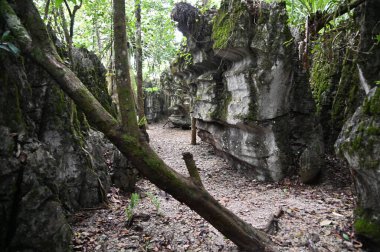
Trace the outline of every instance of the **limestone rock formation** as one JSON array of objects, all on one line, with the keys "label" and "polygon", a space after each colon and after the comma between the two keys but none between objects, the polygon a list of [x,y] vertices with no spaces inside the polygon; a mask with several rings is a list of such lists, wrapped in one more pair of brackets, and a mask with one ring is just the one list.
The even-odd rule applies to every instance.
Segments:
[{"label": "limestone rock formation", "polygon": [[[176,80],[176,78],[170,73],[167,71],[162,73],[160,77],[160,85],[162,89],[163,93],[163,100],[162,109],[169,115],[168,120],[176,127],[180,127],[186,129],[190,128],[191,123],[190,114],[191,93],[192,91],[191,85],[189,83]],[[187,60],[180,56],[179,57],[171,68],[178,67],[182,69]],[[186,55],[190,57],[190,54]]]},{"label": "limestone rock formation", "polygon": [[[71,230],[66,219],[67,213],[81,208],[92,207],[104,202],[111,182],[108,163],[116,163],[113,157],[120,154],[98,132],[91,130],[84,116],[44,70],[29,60],[0,49],[0,132],[1,145],[0,150],[0,248],[11,251],[68,251],[71,241]],[[106,91],[105,74],[100,62],[95,55],[80,48],[75,55],[78,75],[100,101],[112,113],[116,112]],[[0,21],[0,34],[7,30]],[[108,150],[112,155],[104,155]]]},{"label": "limestone rock formation", "polygon": [[376,25],[380,22],[380,18],[378,14],[380,10],[380,2],[375,0],[368,0],[358,9],[360,24],[360,37],[357,68],[359,77],[356,84],[359,87],[367,94],[361,105],[356,110],[352,117],[345,123],[337,140],[335,146],[335,150],[345,158],[349,163],[352,176],[354,180],[356,192],[358,197],[357,208],[354,214],[355,220],[354,225],[355,233],[366,239],[366,244],[370,251],[377,251],[380,245],[380,134],[380,88],[376,85],[376,81],[380,80],[380,45],[374,42],[373,38],[380,33],[380,26]]},{"label": "limestone rock formation", "polygon": [[358,55],[355,51],[347,48],[347,43],[353,47],[357,47],[359,43],[359,39],[356,35],[358,28],[358,24],[353,19],[349,19],[344,25],[352,28],[343,31],[340,33],[334,29],[330,31],[320,35],[315,44],[312,57],[313,62],[310,71],[310,82],[313,94],[317,107],[317,114],[320,118],[321,124],[323,131],[323,138],[325,145],[326,152],[334,152],[334,144],[344,124],[353,114],[362,101],[365,95],[365,91],[362,85],[360,85],[360,70]]},{"label": "limestone rock formation", "polygon": [[158,92],[149,92],[145,91],[144,94],[144,101],[146,120],[147,118],[148,123],[155,122],[157,122],[164,115],[163,108],[163,100],[161,92],[157,91]]},{"label": "limestone rock formation", "polygon": [[192,56],[192,62],[180,65],[176,64],[174,75],[182,81],[194,86],[196,91],[192,97],[193,111],[192,116],[197,119],[197,126],[200,137],[214,146],[217,152],[233,162],[235,167],[246,170],[260,180],[272,180],[277,181],[299,170],[303,182],[312,182],[320,172],[322,166],[323,144],[321,137],[321,129],[317,120],[314,116],[315,108],[305,73],[300,69],[294,42],[287,24],[287,18],[284,3],[267,4],[263,2],[222,1],[219,11],[212,10],[203,14],[193,11],[194,21],[182,18],[187,12],[183,2],[180,7],[174,9],[172,15],[179,28],[187,38],[188,49]]},{"label": "limestone rock formation", "polygon": [[356,187],[356,191],[358,195],[358,205],[355,214],[355,221],[354,226],[356,233],[366,238],[375,243],[374,247],[378,248],[380,244],[380,175],[380,89],[375,87],[370,92],[367,99],[364,102],[356,111],[352,117],[344,126],[336,143],[336,148],[346,159],[351,167]]}]

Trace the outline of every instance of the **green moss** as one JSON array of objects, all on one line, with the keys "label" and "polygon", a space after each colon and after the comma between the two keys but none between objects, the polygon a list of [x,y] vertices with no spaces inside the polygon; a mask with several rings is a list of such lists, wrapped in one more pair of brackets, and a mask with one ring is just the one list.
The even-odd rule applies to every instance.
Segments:
[{"label": "green moss", "polygon": [[125,134],[122,136],[122,140],[127,144],[133,146],[137,146],[139,145],[138,140],[134,137],[127,134]]},{"label": "green moss", "polygon": [[227,47],[229,36],[231,36],[232,32],[233,32],[234,24],[231,20],[228,19],[229,15],[225,12],[222,12],[218,14],[213,23],[213,29],[212,38],[214,41],[213,48],[216,49],[223,48]]},{"label": "green moss", "polygon": [[228,113],[228,106],[231,102],[232,101],[232,97],[231,92],[226,91],[223,97],[224,97],[221,101],[217,103],[217,108],[211,113],[210,117],[214,119],[225,120],[226,120]]},{"label": "green moss", "polygon": [[379,243],[380,241],[380,225],[379,221],[374,219],[374,218],[369,217],[373,214],[368,213],[368,211],[366,211],[360,208],[359,208],[355,211],[356,219],[354,223],[354,227],[356,234],[363,236],[372,240]]},{"label": "green moss", "polygon": [[380,135],[380,128],[370,125],[372,126],[369,126],[366,130],[368,135]]},{"label": "green moss", "polygon": [[339,149],[340,154],[345,151],[352,155],[356,154],[355,155],[359,157],[360,166],[369,169],[378,169],[380,162],[379,158],[377,156],[373,156],[375,152],[374,148],[377,142],[378,144],[380,133],[380,127],[376,124],[374,120],[368,120],[360,123],[358,127],[349,129],[345,132],[347,140]]},{"label": "green moss", "polygon": [[380,115],[380,89],[378,88],[377,87],[375,93],[370,99],[366,98],[366,99],[363,106],[364,113],[371,116],[376,116]]},{"label": "green moss", "polygon": [[359,135],[352,141],[351,146],[351,151],[355,151],[360,150],[361,147],[362,149],[363,137],[362,139],[361,135]]},{"label": "green moss", "polygon": [[228,6],[224,5],[219,9],[218,14],[214,17],[213,21],[213,25],[212,40],[214,41],[213,48],[216,49],[222,49],[228,47],[232,37],[236,30],[243,29],[239,25],[240,20],[245,17],[244,13],[248,13],[247,7],[239,1],[235,0],[232,3],[232,7],[230,11],[228,10]]},{"label": "green moss", "polygon": [[347,117],[353,114],[356,108],[353,103],[357,96],[357,91],[359,90],[355,87],[359,82],[359,78],[356,67],[356,58],[353,63],[348,62],[350,56],[348,51],[347,54],[344,63],[343,61],[343,66],[339,83],[338,89],[336,93],[332,107],[331,115],[332,119],[332,123],[339,125],[339,128],[341,128]]}]

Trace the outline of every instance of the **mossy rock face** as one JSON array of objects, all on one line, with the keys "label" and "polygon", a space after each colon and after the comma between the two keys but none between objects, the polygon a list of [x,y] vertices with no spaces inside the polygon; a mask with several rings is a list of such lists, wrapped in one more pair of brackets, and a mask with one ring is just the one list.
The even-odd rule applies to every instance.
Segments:
[{"label": "mossy rock face", "polygon": [[368,115],[368,116],[372,116],[379,117],[380,115],[380,88],[376,88],[376,90],[372,97],[366,99],[363,106],[364,113]]},{"label": "mossy rock face", "polygon": [[372,106],[377,103],[377,99],[379,99],[379,88],[373,88],[370,93],[363,103],[361,107],[359,107],[351,119],[345,124],[339,137],[336,143],[336,147],[337,151],[345,156],[349,161],[351,166],[358,170],[365,169],[369,169],[380,170],[380,114],[376,114],[377,108],[372,108],[375,110],[371,110]]},{"label": "mossy rock face", "polygon": [[[22,250],[45,251],[70,251],[71,231],[64,213],[84,207],[93,207],[103,202],[105,193],[101,193],[103,188],[106,192],[110,185],[110,177],[103,153],[109,153],[108,159],[113,161],[114,154],[119,152],[97,132],[91,131],[85,117],[59,87],[47,72],[28,58],[17,57],[0,49],[0,139],[4,142],[0,148],[0,162],[5,164],[0,171],[0,187],[2,194],[0,201],[0,223],[11,223],[12,226],[0,224],[0,247],[8,251]],[[103,105],[114,115],[116,111],[107,92],[105,80],[105,70],[96,56],[85,50],[81,50],[81,57],[76,61],[80,77]],[[4,24],[0,22],[0,35]],[[18,211],[14,212],[13,206],[17,206]],[[136,178],[129,180],[133,184]]]},{"label": "mossy rock face", "polygon": [[232,1],[224,1],[221,5],[221,7],[218,11],[217,15],[213,18],[212,35],[213,45],[213,49],[222,49],[232,47],[249,47],[249,38],[250,34],[247,32],[247,28],[251,26],[251,18],[249,14],[247,6],[239,0],[234,0]]},{"label": "mossy rock face", "polygon": [[312,60],[313,60],[312,66],[310,72],[310,81],[314,100],[316,104],[317,114],[320,117],[327,151],[332,153],[334,144],[345,122],[352,116],[356,109],[360,104],[365,94],[360,88],[360,84],[358,66],[358,56],[357,52],[346,48],[345,44],[349,43],[358,46],[359,40],[353,35],[359,27],[352,20],[346,25],[350,28],[339,32],[335,31],[331,31],[320,36],[314,44]]},{"label": "mossy rock face", "polygon": [[116,107],[115,107],[109,94],[108,94],[106,78],[106,71],[103,65],[97,56],[93,53],[84,48],[79,49],[75,48],[73,50],[73,59],[76,73],[78,77],[82,82],[98,100],[108,112],[115,116],[117,115]]},{"label": "mossy rock face", "polygon": [[380,189],[380,115],[375,112],[378,110],[371,105],[376,104],[379,97],[379,88],[373,88],[361,106],[356,111],[350,120],[344,126],[335,146],[337,152],[345,157],[350,165],[356,186],[358,197],[358,206],[361,208],[356,212],[354,225],[356,233],[366,238],[371,242],[380,246],[380,200],[379,202]]},{"label": "mossy rock face", "polygon": [[379,212],[375,212],[374,213],[372,209],[366,209],[359,207],[355,210],[355,216],[354,229],[356,234],[361,237],[367,240],[368,242],[367,246],[370,247],[379,248],[380,244],[380,216]]}]

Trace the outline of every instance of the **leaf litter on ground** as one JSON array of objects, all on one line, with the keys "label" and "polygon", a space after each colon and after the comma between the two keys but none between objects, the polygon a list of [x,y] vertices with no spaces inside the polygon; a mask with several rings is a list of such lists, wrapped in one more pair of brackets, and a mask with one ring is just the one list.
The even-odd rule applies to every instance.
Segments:
[{"label": "leaf litter on ground", "polygon": [[[233,167],[216,155],[211,146],[197,139],[198,145],[190,145],[190,131],[178,129],[163,128],[161,124],[151,124],[148,131],[152,146],[167,164],[181,173],[187,175],[187,171],[182,158],[182,152],[191,152],[198,167],[205,187],[221,203],[256,228],[264,229],[275,213],[281,209],[284,213],[277,219],[278,231],[271,236],[280,251],[361,251],[362,244],[355,239],[352,229],[352,219],[354,200],[348,169],[345,164],[330,156],[325,157],[327,165],[324,182],[317,185],[303,185],[296,177],[288,178],[276,183],[268,183],[260,182]],[[112,188],[108,194],[109,203],[108,208],[91,211],[80,211],[71,217],[74,232],[73,247],[74,251],[239,251],[235,245],[185,205],[181,204],[146,180],[140,180],[137,184],[140,200],[133,212],[137,217],[128,228],[125,210],[130,202],[130,197],[121,193],[117,188]]]}]

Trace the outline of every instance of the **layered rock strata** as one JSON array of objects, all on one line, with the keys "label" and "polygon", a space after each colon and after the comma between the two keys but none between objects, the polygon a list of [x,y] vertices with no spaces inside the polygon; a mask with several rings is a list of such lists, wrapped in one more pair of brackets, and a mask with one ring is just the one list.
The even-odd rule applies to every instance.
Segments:
[{"label": "layered rock strata", "polygon": [[233,0],[235,1],[222,1],[219,11],[212,10],[202,14],[194,8],[183,3],[177,5],[172,14],[174,20],[178,22],[178,27],[187,38],[188,49],[192,56],[192,62],[185,62],[175,66],[174,75],[195,87],[195,94],[192,98],[193,108],[192,116],[197,119],[198,135],[205,141],[211,143],[220,154],[232,161],[235,167],[242,169],[252,174],[259,180],[277,180],[294,173],[297,169],[305,183],[315,179],[319,173],[322,165],[323,143],[321,139],[321,129],[314,115],[315,107],[308,84],[307,77],[299,67],[295,43],[287,25],[287,17],[284,4],[280,3],[271,4]]}]

